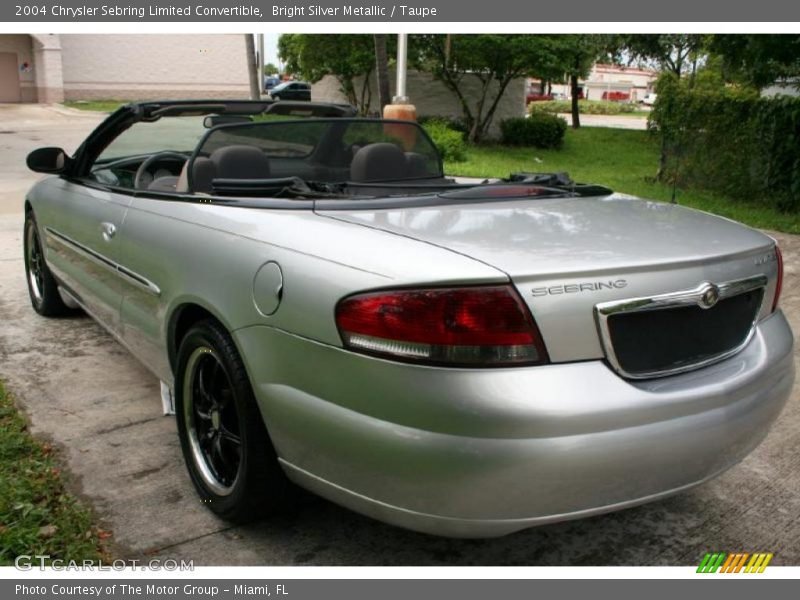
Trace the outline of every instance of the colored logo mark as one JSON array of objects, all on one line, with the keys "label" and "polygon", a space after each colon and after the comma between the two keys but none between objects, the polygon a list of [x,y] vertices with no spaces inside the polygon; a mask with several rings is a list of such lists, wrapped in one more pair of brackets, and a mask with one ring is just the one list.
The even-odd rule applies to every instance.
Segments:
[{"label": "colored logo mark", "polygon": [[696,573],[737,573],[741,572],[746,573],[763,573],[767,566],[773,558],[773,553],[706,553],[703,559],[697,569]]}]

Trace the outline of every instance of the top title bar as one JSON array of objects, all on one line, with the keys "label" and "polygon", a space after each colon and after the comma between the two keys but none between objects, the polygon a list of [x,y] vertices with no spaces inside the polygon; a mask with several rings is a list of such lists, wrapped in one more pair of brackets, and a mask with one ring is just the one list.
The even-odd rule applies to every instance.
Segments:
[{"label": "top title bar", "polygon": [[368,4],[325,0],[313,2],[280,2],[260,0],[158,0],[154,1],[62,0],[13,0],[0,6],[0,22],[220,22],[411,22],[710,22],[800,22],[800,3],[783,0],[762,0],[757,3],[741,0],[670,0],[666,2],[646,3],[641,0],[575,0],[569,3],[549,2],[521,2],[517,0],[428,0],[399,3],[377,0]]}]

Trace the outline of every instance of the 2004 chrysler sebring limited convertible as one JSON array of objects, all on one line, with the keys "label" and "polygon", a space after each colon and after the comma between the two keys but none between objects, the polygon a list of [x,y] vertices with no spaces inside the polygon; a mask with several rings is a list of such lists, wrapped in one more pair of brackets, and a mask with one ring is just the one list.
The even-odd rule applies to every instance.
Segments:
[{"label": "2004 chrysler sebring limited convertible", "polygon": [[290,501],[294,483],[356,511],[397,525],[442,536],[493,537],[551,521],[581,517],[648,502],[704,482],[737,463],[760,443],[779,414],[793,384],[792,333],[778,305],[783,265],[775,240],[742,225],[695,210],[618,195],[603,186],[573,183],[563,174],[516,173],[503,180],[447,178],[434,143],[415,122],[354,118],[351,107],[303,102],[192,101],[131,104],[116,111],[94,131],[72,157],[53,147],[34,151],[27,160],[32,170],[58,175],[38,181],[27,197],[24,242],[28,284],[34,309],[47,317],[82,307],[174,391],[179,436],[191,479],[208,506],[224,518],[238,520],[279,510]]}]

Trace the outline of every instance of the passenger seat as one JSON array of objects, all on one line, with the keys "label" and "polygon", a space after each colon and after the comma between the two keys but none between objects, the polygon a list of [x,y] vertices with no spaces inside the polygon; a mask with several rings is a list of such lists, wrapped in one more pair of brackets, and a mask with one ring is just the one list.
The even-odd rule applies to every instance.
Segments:
[{"label": "passenger seat", "polygon": [[350,174],[351,181],[361,183],[368,182],[391,181],[401,180],[407,178],[408,168],[405,154],[399,147],[391,143],[373,143],[360,148],[355,154],[351,163]]}]

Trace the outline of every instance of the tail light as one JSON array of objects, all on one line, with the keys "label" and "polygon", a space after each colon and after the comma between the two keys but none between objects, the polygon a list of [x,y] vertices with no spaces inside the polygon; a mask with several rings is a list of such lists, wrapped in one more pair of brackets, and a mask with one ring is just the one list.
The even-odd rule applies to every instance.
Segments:
[{"label": "tail light", "polygon": [[784,266],[782,253],[776,242],[775,248],[777,263],[777,273],[775,293],[772,308],[773,313],[778,307],[779,300],[782,290],[784,271]]},{"label": "tail light", "polygon": [[340,301],[336,308],[336,321],[345,347],[354,351],[407,361],[450,366],[506,366],[526,364],[543,364],[549,362],[545,346],[533,318],[512,285],[501,286],[416,289],[374,292],[350,296]]}]

